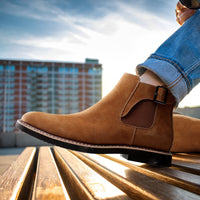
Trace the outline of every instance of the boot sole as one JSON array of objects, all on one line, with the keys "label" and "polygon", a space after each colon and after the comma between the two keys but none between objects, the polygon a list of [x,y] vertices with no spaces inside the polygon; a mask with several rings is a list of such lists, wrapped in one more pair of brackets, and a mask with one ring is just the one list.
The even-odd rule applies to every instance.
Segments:
[{"label": "boot sole", "polygon": [[78,142],[60,137],[50,134],[44,131],[38,129],[20,120],[17,120],[16,125],[17,128],[26,133],[27,133],[32,136],[44,141],[58,146],[77,151],[89,153],[104,154],[122,154],[122,158],[123,157],[129,160],[134,161],[145,163],[156,166],[168,167],[171,166],[172,156],[173,155],[169,152],[165,152],[148,149],[141,148],[123,145],[100,145],[90,144]]}]

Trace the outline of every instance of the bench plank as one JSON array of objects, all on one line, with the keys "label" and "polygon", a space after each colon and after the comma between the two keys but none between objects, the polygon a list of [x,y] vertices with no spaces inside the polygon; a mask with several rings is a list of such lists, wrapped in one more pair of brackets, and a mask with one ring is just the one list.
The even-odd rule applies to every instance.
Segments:
[{"label": "bench plank", "polygon": [[32,199],[42,200],[45,199],[56,199],[60,200],[64,199],[68,200],[70,199],[61,178],[58,170],[53,156],[51,151],[49,147],[40,147],[39,152],[38,158],[37,165],[36,177],[34,187]]},{"label": "bench plank", "polygon": [[172,167],[155,167],[138,162],[128,161],[117,154],[102,155],[82,153],[68,150],[58,147],[51,148],[49,147],[40,147],[38,151],[35,147],[27,147],[20,155],[17,159],[1,177],[0,182],[0,200],[17,199],[32,199],[36,200],[47,199],[56,200],[54,199],[81,200],[96,200],[100,199],[111,200],[128,200],[132,199],[153,200],[183,200],[185,199],[200,200],[200,154],[173,154]]},{"label": "bench plank", "polygon": [[200,155],[193,155],[193,156],[189,154],[175,154],[174,153],[172,162],[173,166],[171,166],[175,169],[181,170],[189,173],[195,174],[200,176]]},{"label": "bench plank", "polygon": [[200,164],[200,155],[196,154],[188,154],[184,153],[186,154],[181,153],[179,154],[173,154],[173,160],[179,160],[187,162],[195,163]]},{"label": "bench plank", "polygon": [[28,199],[30,194],[29,192],[31,188],[33,175],[34,171],[35,163],[36,148],[32,147],[29,147],[24,150],[19,156],[16,161],[12,163],[8,170],[1,176],[0,185],[0,196],[1,200],[16,199]]},{"label": "bench plank", "polygon": [[135,163],[134,165],[133,162],[125,160],[124,158],[120,157],[116,158],[115,156],[107,155],[100,155],[102,156],[109,159],[128,167],[129,168],[146,175],[151,177],[168,183],[192,192],[198,194],[200,194],[200,178],[198,175],[194,175],[189,173],[177,170],[172,168],[166,167],[154,167],[149,165],[143,164],[145,165],[141,164],[139,166]]},{"label": "bench plank", "polygon": [[[103,199],[124,200],[128,200],[132,199],[130,198],[123,192],[116,187],[101,176],[98,174],[92,169],[85,164],[79,159],[71,153],[68,151],[64,149],[56,147],[55,149],[54,147],[55,153],[55,157],[57,158],[58,164],[63,172],[64,178],[66,182],[67,188],[71,189],[71,195],[72,199],[85,199],[83,200],[92,199]],[[69,188],[69,184],[71,184],[71,188]]]},{"label": "bench plank", "polygon": [[184,190],[151,177],[145,175],[120,164],[101,156],[93,154],[87,154],[71,152],[84,162],[96,171],[122,190],[126,193],[131,197],[137,199],[166,199],[164,200],[171,199],[176,200],[183,199],[197,199],[199,200],[199,196],[190,192]]}]

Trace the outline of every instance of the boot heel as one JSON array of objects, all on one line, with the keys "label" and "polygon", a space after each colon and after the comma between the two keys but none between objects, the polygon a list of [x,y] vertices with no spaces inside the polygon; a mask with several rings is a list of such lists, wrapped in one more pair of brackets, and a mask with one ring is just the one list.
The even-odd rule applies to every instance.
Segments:
[{"label": "boot heel", "polygon": [[149,165],[165,167],[171,167],[172,155],[169,151],[169,153],[152,151],[138,150],[134,150],[126,154],[122,154],[122,158],[123,157],[127,159],[132,161],[136,161],[149,164]]}]

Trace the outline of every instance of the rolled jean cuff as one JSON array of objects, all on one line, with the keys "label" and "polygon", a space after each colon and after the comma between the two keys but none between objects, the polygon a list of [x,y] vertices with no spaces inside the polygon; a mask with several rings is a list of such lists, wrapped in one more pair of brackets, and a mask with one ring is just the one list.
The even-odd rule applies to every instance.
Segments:
[{"label": "rolled jean cuff", "polygon": [[157,75],[163,82],[168,88],[176,99],[176,104],[178,105],[180,102],[189,92],[187,83],[184,77],[181,73],[173,64],[173,63],[168,62],[161,59],[157,59],[149,57],[144,63],[137,66],[136,69],[136,73],[141,76],[147,69],[151,71]]}]

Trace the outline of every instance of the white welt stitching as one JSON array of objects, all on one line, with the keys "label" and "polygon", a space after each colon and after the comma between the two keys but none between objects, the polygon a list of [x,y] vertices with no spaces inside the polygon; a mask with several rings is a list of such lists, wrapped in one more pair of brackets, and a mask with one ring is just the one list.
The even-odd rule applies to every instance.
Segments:
[{"label": "white welt stitching", "polygon": [[61,141],[70,144],[72,144],[86,147],[95,148],[105,148],[109,149],[114,148],[134,150],[141,150],[151,152],[159,153],[168,155],[169,154],[168,152],[158,151],[150,149],[144,148],[135,147],[126,145],[104,145],[88,144],[75,141],[74,141],[60,137],[50,134],[44,131],[38,129],[20,120],[18,120],[18,123],[27,128],[47,137],[54,139],[58,141]]}]

